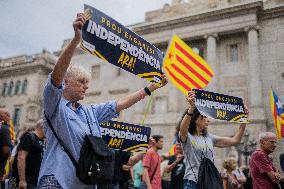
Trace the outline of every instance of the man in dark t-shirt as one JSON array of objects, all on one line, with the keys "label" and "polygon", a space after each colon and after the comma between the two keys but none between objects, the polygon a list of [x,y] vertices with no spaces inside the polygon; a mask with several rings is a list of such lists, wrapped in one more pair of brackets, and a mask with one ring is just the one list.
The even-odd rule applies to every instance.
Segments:
[{"label": "man in dark t-shirt", "polygon": [[171,156],[169,159],[168,165],[166,169],[167,172],[171,172],[171,189],[183,189],[183,179],[185,172],[185,166],[183,153],[180,142],[179,144],[178,142],[176,145],[175,151],[175,155]]},{"label": "man in dark t-shirt", "polygon": [[2,178],[4,174],[5,170],[5,166],[8,159],[10,155],[12,145],[10,137],[9,126],[10,125],[2,124],[0,130],[0,178]]},{"label": "man in dark t-shirt", "polygon": [[5,170],[5,166],[8,158],[10,155],[11,150],[12,146],[9,129],[10,129],[9,125],[10,119],[10,115],[7,109],[0,108],[0,181],[2,181],[4,174]]},{"label": "man in dark t-shirt", "polygon": [[15,158],[18,161],[14,161],[12,174],[16,179],[18,186],[19,184],[19,189],[35,189],[37,184],[38,177],[44,149],[44,140],[43,121],[41,120],[37,122],[37,123],[34,131],[25,133],[23,135],[20,139],[20,142],[17,148],[17,154]]}]

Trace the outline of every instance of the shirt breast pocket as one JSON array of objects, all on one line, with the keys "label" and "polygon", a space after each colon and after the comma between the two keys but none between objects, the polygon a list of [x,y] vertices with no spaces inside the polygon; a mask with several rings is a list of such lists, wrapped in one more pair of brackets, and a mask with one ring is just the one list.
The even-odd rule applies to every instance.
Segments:
[{"label": "shirt breast pocket", "polygon": [[87,124],[83,122],[79,119],[73,116],[68,116],[68,126],[72,133],[74,133],[74,135],[80,136],[80,139],[83,135],[84,137],[87,132],[87,134],[89,133],[89,129]]}]

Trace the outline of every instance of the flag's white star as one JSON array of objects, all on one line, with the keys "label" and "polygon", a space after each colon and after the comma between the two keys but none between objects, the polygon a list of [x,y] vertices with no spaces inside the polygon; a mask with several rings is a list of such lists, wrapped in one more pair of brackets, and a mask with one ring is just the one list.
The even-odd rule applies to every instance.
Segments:
[{"label": "flag's white star", "polygon": [[277,103],[276,102],[277,106],[278,109],[283,109],[283,105],[284,105],[279,99]]}]

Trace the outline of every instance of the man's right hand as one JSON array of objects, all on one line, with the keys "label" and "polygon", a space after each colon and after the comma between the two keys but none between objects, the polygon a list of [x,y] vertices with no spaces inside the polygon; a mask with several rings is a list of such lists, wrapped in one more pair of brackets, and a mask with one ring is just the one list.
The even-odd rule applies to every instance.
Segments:
[{"label": "man's right hand", "polygon": [[275,176],[276,180],[276,184],[277,182],[279,185],[281,177],[281,176],[279,172],[275,172],[274,176]]},{"label": "man's right hand", "polygon": [[182,154],[178,154],[176,158],[176,162],[178,163],[182,160],[184,156]]},{"label": "man's right hand", "polygon": [[19,189],[26,189],[27,185],[26,181],[20,181],[19,184]]},{"label": "man's right hand", "polygon": [[87,21],[86,16],[82,13],[78,13],[76,18],[74,22],[73,21],[73,26],[75,34],[73,40],[77,42],[78,44],[81,41],[82,37],[82,28],[86,21]]}]

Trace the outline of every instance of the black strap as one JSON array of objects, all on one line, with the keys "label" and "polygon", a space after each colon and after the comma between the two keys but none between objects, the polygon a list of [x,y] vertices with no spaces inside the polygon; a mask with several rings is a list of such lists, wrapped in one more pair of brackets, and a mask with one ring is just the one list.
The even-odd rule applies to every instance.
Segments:
[{"label": "black strap", "polygon": [[[208,154],[208,150],[207,152],[208,148],[211,153],[213,162],[214,165],[214,152],[209,148],[206,147],[208,146],[205,138],[203,135],[204,143],[205,141],[206,151],[206,156]],[[212,145],[213,147],[214,149],[214,145]]]},{"label": "black strap", "polygon": [[82,109],[86,117],[87,122],[91,135],[93,135],[92,131],[89,120],[87,114],[83,108]]},{"label": "black strap", "polygon": [[56,138],[61,146],[62,146],[64,150],[69,157],[75,167],[76,169],[78,164],[77,162],[74,157],[73,157],[71,153],[63,141],[59,138],[54,129],[50,121],[46,115],[44,110],[44,115],[46,120],[47,120],[48,125]]},{"label": "black strap", "polygon": [[152,181],[155,174],[158,166],[160,162],[159,161],[156,165],[155,169],[150,179],[150,183]]},{"label": "black strap", "polygon": [[[203,158],[207,157],[208,151],[209,148],[209,151],[210,151],[212,156],[213,162],[214,164],[214,159],[213,152],[209,147],[208,149],[207,147],[207,143],[205,138],[203,134],[204,143],[205,141],[206,150],[206,154],[205,156],[204,149],[203,147],[201,152],[202,154],[202,156],[200,162],[201,162]],[[186,155],[187,158],[186,159],[193,173],[196,180],[197,182],[198,180],[196,174],[193,169],[193,167],[192,167],[188,157],[187,153],[185,153]],[[193,146],[192,146],[193,148],[195,147]],[[183,150],[185,152],[184,150],[184,147]]]},{"label": "black strap", "polygon": [[[186,160],[188,163],[193,173],[197,183],[198,180],[197,177],[193,169],[193,167],[190,162],[189,160],[188,153],[186,153],[183,145],[182,146],[183,152],[184,152],[186,156]],[[189,145],[191,145],[190,143]]]}]

